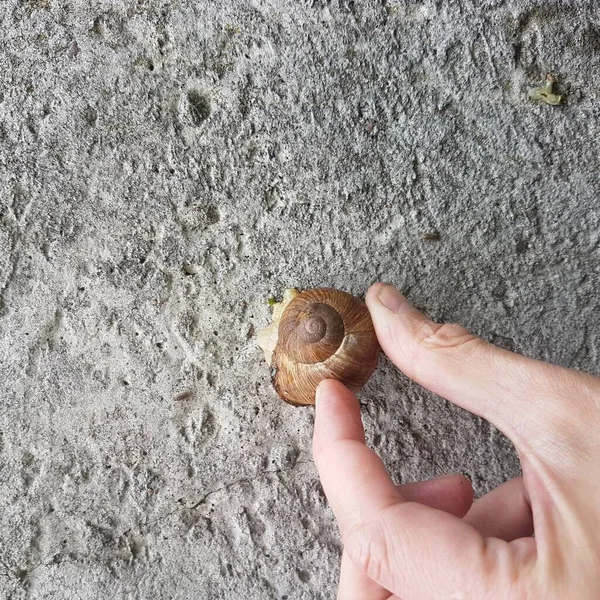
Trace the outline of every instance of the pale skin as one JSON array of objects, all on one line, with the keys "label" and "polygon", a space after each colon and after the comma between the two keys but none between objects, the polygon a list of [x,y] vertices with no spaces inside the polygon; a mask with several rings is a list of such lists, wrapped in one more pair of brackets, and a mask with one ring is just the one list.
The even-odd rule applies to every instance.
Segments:
[{"label": "pale skin", "polygon": [[524,473],[474,501],[470,482],[459,474],[428,481],[395,485],[377,454],[366,446],[357,397],[339,382],[324,380],[317,390],[313,453],[322,484],[340,528],[343,547],[338,600],[598,600],[600,596],[600,378],[523,357],[486,343],[457,325],[438,325],[417,310],[392,286],[377,283],[369,291],[366,299],[382,349],[401,371],[425,388],[496,425],[515,445]]}]

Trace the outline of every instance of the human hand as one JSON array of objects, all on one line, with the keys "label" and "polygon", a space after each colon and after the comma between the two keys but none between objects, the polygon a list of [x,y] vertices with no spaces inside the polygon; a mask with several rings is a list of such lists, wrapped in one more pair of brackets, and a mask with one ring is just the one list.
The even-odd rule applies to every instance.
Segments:
[{"label": "human hand", "polygon": [[313,453],[322,484],[339,525],[344,546],[338,598],[342,600],[508,599],[583,600],[600,598],[600,378],[519,356],[480,340],[458,325],[437,325],[411,306],[391,285],[375,284],[365,298],[381,345],[388,357],[409,377],[437,394],[493,423],[514,443],[521,461],[523,477],[514,478],[472,503],[472,489],[467,480],[458,475],[412,484],[395,486],[378,456],[366,446],[359,405],[354,395],[338,381],[324,380],[317,390]]}]

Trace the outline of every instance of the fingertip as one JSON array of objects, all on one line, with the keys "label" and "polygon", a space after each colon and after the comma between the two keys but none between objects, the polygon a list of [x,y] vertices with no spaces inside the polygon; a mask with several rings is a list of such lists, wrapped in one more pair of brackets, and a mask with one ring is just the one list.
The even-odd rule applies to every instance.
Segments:
[{"label": "fingertip", "polygon": [[334,418],[338,413],[350,410],[354,407],[354,405],[358,406],[358,402],[355,395],[340,381],[332,379],[325,379],[318,384],[315,399],[317,418]]},{"label": "fingertip", "polygon": [[327,417],[332,411],[330,405],[336,401],[339,391],[337,388],[335,380],[327,379],[320,382],[317,387],[315,395],[315,417],[316,421],[320,421]]},{"label": "fingertip", "polygon": [[433,508],[447,512],[461,518],[467,514],[473,503],[473,489],[471,483],[464,475],[458,473],[454,474],[447,474],[433,479],[412,483],[406,483],[397,487],[405,500],[424,504]]},{"label": "fingertip", "polygon": [[443,480],[448,482],[452,482],[460,492],[464,496],[473,500],[474,492],[470,479],[461,473],[450,473],[437,478],[438,481]]},{"label": "fingertip", "polygon": [[405,298],[397,288],[391,284],[381,283],[377,283],[369,289],[366,300],[367,304],[371,311],[375,310],[375,316],[379,316],[377,314],[382,312],[377,309],[382,309],[386,312],[397,314],[405,312],[409,310],[414,310],[409,301]]},{"label": "fingertip", "polygon": [[335,392],[335,386],[336,380],[326,379],[321,381],[318,385],[316,389],[315,398],[315,405],[318,411],[320,405],[324,402],[327,402],[332,396]]},{"label": "fingertip", "polygon": [[428,318],[413,307],[411,303],[391,284],[377,283],[369,289],[366,299],[378,340],[385,354],[402,370],[410,376],[406,363],[411,361],[414,350],[414,343],[421,330],[422,325],[429,322]]},{"label": "fingertip", "polygon": [[375,300],[378,294],[380,289],[386,284],[382,282],[377,282],[373,284],[372,284],[367,292],[365,299],[367,303],[367,304],[371,301]]},{"label": "fingertip", "polygon": [[475,492],[471,481],[468,477],[461,473],[455,475],[460,479],[460,484],[463,489],[463,493],[470,498],[471,504],[474,500]]},{"label": "fingertip", "polygon": [[467,514],[474,502],[474,490],[471,482],[467,477],[462,474],[455,474],[452,475],[455,488],[455,496],[454,496],[457,508],[455,515],[461,518]]},{"label": "fingertip", "polygon": [[337,380],[327,379],[319,383],[316,392],[316,410],[313,448],[316,453],[322,446],[340,439],[353,439],[364,440],[364,432],[360,412],[360,407],[356,396],[344,384]]}]

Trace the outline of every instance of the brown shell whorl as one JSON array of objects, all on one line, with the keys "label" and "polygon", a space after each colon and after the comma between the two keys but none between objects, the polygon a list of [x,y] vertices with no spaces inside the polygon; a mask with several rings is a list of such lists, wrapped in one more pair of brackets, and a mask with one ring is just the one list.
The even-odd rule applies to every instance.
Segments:
[{"label": "brown shell whorl", "polygon": [[282,351],[299,363],[310,364],[321,362],[337,351],[344,337],[344,322],[340,315],[332,306],[319,302],[315,302],[310,298],[302,298],[298,296],[297,301],[292,301],[284,313],[279,326],[279,337]]},{"label": "brown shell whorl", "polygon": [[320,381],[327,378],[337,379],[356,391],[366,383],[378,363],[379,347],[368,309],[362,301],[345,292],[328,288],[320,288],[303,292],[290,302],[283,313],[279,324],[277,345],[273,354],[273,383],[280,396],[287,402],[298,405],[314,404],[315,390]]}]

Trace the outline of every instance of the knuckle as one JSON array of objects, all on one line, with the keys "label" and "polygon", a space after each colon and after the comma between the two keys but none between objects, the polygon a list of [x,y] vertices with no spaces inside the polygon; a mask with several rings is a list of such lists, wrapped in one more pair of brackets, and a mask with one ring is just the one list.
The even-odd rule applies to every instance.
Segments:
[{"label": "knuckle", "polygon": [[422,379],[422,371],[435,354],[460,355],[462,360],[468,360],[472,354],[481,350],[486,343],[482,340],[471,334],[461,326],[454,324],[437,324],[432,322],[422,323],[416,333],[415,344],[410,360],[411,377],[418,381]]},{"label": "knuckle", "polygon": [[479,346],[483,341],[471,334],[462,326],[455,324],[445,324],[439,325],[433,324],[433,327],[425,328],[419,342],[419,346],[427,350],[465,349],[472,346]]},{"label": "knuckle", "polygon": [[344,545],[346,552],[353,563],[364,573],[371,579],[375,581],[381,581],[383,576],[389,572],[389,556],[385,533],[377,522],[357,525],[345,536]]}]

